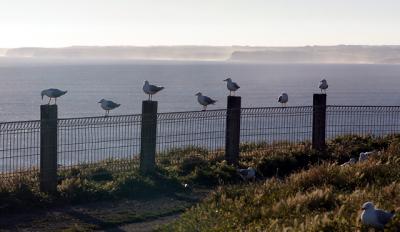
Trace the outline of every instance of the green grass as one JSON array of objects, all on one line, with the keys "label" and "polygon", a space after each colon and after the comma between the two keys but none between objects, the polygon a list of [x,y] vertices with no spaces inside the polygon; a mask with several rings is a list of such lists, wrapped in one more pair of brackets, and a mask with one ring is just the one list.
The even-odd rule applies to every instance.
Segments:
[{"label": "green grass", "polygon": [[[361,225],[359,220],[361,204],[367,201],[372,201],[381,208],[392,210],[400,205],[400,141],[398,137],[388,137],[384,139],[375,139],[371,137],[364,137],[346,136],[330,141],[328,150],[334,154],[333,158],[328,156],[321,156],[322,159],[309,166],[302,168],[303,160],[315,161],[311,156],[319,155],[311,153],[309,157],[305,157],[302,153],[308,150],[307,146],[298,150],[293,150],[291,154],[285,153],[284,158],[277,158],[264,157],[272,167],[280,167],[273,162],[283,165],[288,164],[285,178],[275,177],[252,184],[238,184],[222,186],[203,202],[189,210],[176,222],[160,229],[160,231],[367,231],[368,229]],[[361,151],[373,150],[376,149],[382,152],[367,161],[348,167],[342,167],[334,163],[335,159],[347,161],[349,157],[354,156]],[[400,220],[397,216],[388,226],[387,231],[399,231]],[[264,167],[266,161],[260,162],[258,167]],[[269,156],[277,157],[277,153],[272,152]],[[290,174],[289,168],[295,171]],[[268,170],[266,174],[272,174]]]},{"label": "green grass", "polygon": [[[39,192],[38,176],[34,174],[14,176],[0,182],[0,214],[24,211],[28,208],[33,209],[90,202],[103,200],[152,198],[163,195],[172,195],[183,192],[190,193],[191,188],[200,187],[212,188],[222,186],[208,201],[187,213],[182,220],[192,223],[198,223],[189,219],[199,213],[205,220],[201,224],[205,228],[222,219],[219,213],[211,213],[232,203],[229,207],[233,207],[238,204],[237,208],[232,208],[232,216],[223,215],[236,228],[256,228],[257,223],[261,221],[267,225],[273,224],[277,226],[292,226],[293,220],[283,221],[279,218],[265,218],[264,214],[275,201],[285,199],[291,200],[297,193],[305,199],[319,197],[321,192],[334,197],[329,199],[321,206],[334,210],[341,203],[339,195],[351,194],[358,189],[360,191],[366,186],[372,190],[373,183],[379,182],[379,188],[390,186],[397,177],[383,173],[384,178],[378,178],[370,173],[379,173],[385,170],[361,165],[347,171],[342,171],[335,166],[327,164],[338,161],[343,162],[363,151],[388,149],[392,155],[400,151],[400,147],[393,145],[399,141],[399,137],[393,136],[381,138],[354,136],[343,136],[328,142],[327,153],[318,153],[312,150],[309,143],[292,144],[280,144],[250,143],[240,145],[241,152],[240,167],[253,166],[261,178],[273,178],[264,183],[244,186],[236,171],[236,168],[227,164],[223,159],[224,151],[215,151],[211,152],[201,148],[193,147],[173,150],[167,153],[158,155],[157,163],[159,168],[154,175],[146,176],[140,174],[136,168],[129,171],[116,171],[115,169],[119,164],[133,167],[136,164],[125,161],[105,161],[95,165],[87,165],[59,172],[60,177],[57,193],[53,196]],[[260,207],[266,204],[262,211],[255,209],[255,214],[239,220],[234,217],[236,209],[240,209],[244,202],[243,210],[250,210],[254,207]],[[314,171],[319,178],[301,182],[304,178],[297,177],[299,183],[293,184],[297,176],[310,176]],[[339,181],[343,178],[353,177],[361,175],[356,183]],[[260,205],[256,205],[253,201],[258,198],[252,195],[259,191]],[[188,229],[177,223],[174,227],[183,230]],[[310,207],[315,209],[315,203],[310,202]],[[269,197],[265,197],[263,191],[268,191]],[[337,182],[322,182],[326,179]],[[183,184],[189,184],[189,188],[184,188]],[[251,207],[246,209],[247,200]],[[297,223],[306,222],[298,219]],[[385,177],[392,182],[384,181]],[[285,145],[283,149],[277,147]],[[370,172],[361,172],[365,169]],[[278,219],[276,223],[271,222]],[[340,171],[340,175],[335,174]]]}]

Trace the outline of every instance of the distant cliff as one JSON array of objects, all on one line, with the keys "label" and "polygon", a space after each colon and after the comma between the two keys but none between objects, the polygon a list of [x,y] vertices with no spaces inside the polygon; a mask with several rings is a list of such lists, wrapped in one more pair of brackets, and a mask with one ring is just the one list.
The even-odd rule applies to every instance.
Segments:
[{"label": "distant cliff", "polygon": [[[58,58],[89,59],[127,59],[150,60],[218,60],[222,61],[226,60],[238,62],[290,63],[372,63],[381,64],[385,63],[394,64],[400,64],[400,46],[377,46],[339,45],[337,46],[316,46],[294,47],[260,47],[238,46],[154,46],[146,47],[124,46],[110,46],[106,47],[86,46],[77,46],[61,48],[16,48],[7,50],[5,55],[9,57]],[[0,48],[0,56],[2,51]]]},{"label": "distant cliff", "polygon": [[58,48],[18,48],[7,50],[7,56],[12,57],[34,57],[57,58],[101,58],[124,59],[158,60],[156,59],[166,60],[164,59],[173,60],[227,60],[235,50],[234,47],[223,47],[201,46],[164,46],[144,47],[122,46],[98,47],[72,46],[74,47]]},{"label": "distant cliff", "polygon": [[400,64],[400,46],[352,46],[340,45],[338,46],[318,46],[296,47],[284,47],[266,48],[262,50],[254,51],[237,51],[233,52],[230,60],[235,61],[254,62],[277,63],[369,63],[376,64],[391,63]]}]

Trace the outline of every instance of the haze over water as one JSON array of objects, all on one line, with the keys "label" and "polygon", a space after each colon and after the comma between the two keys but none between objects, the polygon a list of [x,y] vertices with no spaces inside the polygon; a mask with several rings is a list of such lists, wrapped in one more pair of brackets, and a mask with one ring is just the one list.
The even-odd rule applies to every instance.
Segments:
[{"label": "haze over water", "polygon": [[319,92],[318,83],[322,78],[326,78],[329,84],[328,97],[328,104],[343,105],[400,105],[400,77],[400,65],[316,65],[280,64],[276,65],[249,63],[209,62],[143,61],[108,61],[104,60],[90,61],[80,61],[28,59],[17,59],[1,58],[0,63],[0,121],[33,120],[39,119],[39,104],[47,104],[47,99],[41,100],[40,91],[47,88],[58,88],[69,92],[57,101],[59,108],[59,117],[71,117],[102,116],[104,113],[97,102],[103,98],[109,99],[122,104],[121,107],[111,112],[111,115],[140,113],[141,107],[141,101],[148,98],[142,91],[143,80],[148,80],[152,83],[165,86],[165,90],[156,95],[153,99],[159,101],[159,112],[186,111],[201,110],[194,95],[199,91],[218,100],[217,104],[208,109],[218,109],[225,108],[227,94],[226,83],[221,80],[230,77],[242,87],[236,94],[242,96],[242,107],[258,107],[279,106],[276,99],[282,91],[289,93],[289,106],[312,105],[312,93]]}]

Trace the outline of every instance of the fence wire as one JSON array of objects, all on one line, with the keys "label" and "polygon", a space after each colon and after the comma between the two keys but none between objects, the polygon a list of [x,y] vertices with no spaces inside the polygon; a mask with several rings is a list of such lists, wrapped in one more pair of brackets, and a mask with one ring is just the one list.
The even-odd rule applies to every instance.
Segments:
[{"label": "fence wire", "polygon": [[12,122],[0,123],[0,172],[2,177],[6,177],[12,175],[17,175],[21,173],[37,173],[40,162],[40,121],[26,121],[22,122]]},{"label": "fence wire", "polygon": [[[212,110],[210,111],[196,111],[190,112],[164,113],[158,114],[157,121],[157,148],[158,158],[169,163],[179,162],[188,157],[197,156],[217,156],[222,151],[224,151],[225,143],[226,110]],[[165,159],[173,159],[169,161]]]},{"label": "fence wire", "polygon": [[[141,123],[142,115],[124,115],[120,116],[58,119],[58,171],[69,170],[75,167],[95,165],[104,165],[114,170],[131,170],[137,167],[140,152],[141,140]],[[223,157],[225,149],[226,123],[227,110],[212,110],[208,111],[165,113],[157,114],[156,156],[159,163],[169,163],[182,162],[185,158],[194,156]],[[293,107],[241,108],[240,140],[243,146],[250,144],[263,144],[260,149],[273,149],[311,140],[313,110],[312,106]],[[327,106],[326,117],[326,137],[330,139],[342,135],[352,134],[381,136],[400,133],[400,106]],[[15,175],[19,173],[37,173],[40,165],[40,121],[25,121],[21,122],[10,122],[0,123],[0,176]],[[245,153],[242,148],[241,154]]]},{"label": "fence wire", "polygon": [[[313,110],[312,106],[302,106],[298,107],[278,107],[256,108],[243,108],[241,111],[241,126],[240,130],[241,136],[241,143],[248,144],[262,144],[266,146],[263,148],[283,148],[297,143],[311,140],[312,132],[312,118]],[[260,150],[264,147],[260,146]]]},{"label": "fence wire", "polygon": [[343,135],[364,135],[381,136],[399,133],[400,131],[400,106],[327,106],[326,129],[326,137],[329,139]]},{"label": "fence wire", "polygon": [[86,118],[58,119],[58,161],[60,169],[67,169],[78,166],[95,164],[116,170],[129,170],[137,166],[140,149],[140,115],[125,115],[121,116],[95,117]]}]

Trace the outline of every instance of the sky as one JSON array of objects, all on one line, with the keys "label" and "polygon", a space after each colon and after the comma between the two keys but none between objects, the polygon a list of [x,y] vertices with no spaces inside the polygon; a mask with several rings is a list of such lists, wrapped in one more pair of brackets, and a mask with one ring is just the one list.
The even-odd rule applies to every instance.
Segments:
[{"label": "sky", "polygon": [[400,0],[231,0],[65,0],[0,0],[0,48],[23,47],[31,46],[40,47],[61,47],[77,45],[93,45],[97,46],[126,45],[146,46],[157,45],[214,45],[223,46],[238,45],[261,46],[293,46],[350,44],[381,45],[385,44],[396,45],[400,44],[400,12]]}]

